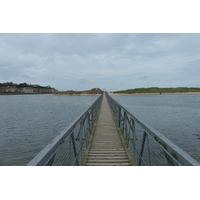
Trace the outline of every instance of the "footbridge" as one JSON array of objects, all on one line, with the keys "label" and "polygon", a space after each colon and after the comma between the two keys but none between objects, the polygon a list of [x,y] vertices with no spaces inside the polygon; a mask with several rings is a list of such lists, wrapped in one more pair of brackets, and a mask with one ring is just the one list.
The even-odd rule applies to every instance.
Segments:
[{"label": "footbridge", "polygon": [[143,122],[133,115],[106,93],[104,92],[94,103],[73,122],[67,127],[49,144],[30,161],[26,166],[45,166],[49,165],[54,166],[135,166],[185,166],[199,166],[200,163],[160,133],[147,124]]}]

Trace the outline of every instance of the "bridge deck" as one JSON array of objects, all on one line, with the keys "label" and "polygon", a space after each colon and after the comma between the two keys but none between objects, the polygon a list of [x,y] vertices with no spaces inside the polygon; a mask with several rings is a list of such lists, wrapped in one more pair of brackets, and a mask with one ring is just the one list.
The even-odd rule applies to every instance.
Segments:
[{"label": "bridge deck", "polygon": [[86,162],[85,166],[126,166],[131,165],[126,151],[120,137],[111,113],[106,96],[104,94],[98,119],[95,131],[91,145],[88,153]]}]

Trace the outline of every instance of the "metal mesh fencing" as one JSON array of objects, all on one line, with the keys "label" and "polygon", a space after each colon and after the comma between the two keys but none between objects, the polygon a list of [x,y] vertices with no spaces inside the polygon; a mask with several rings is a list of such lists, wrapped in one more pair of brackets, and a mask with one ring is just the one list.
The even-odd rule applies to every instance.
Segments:
[{"label": "metal mesh fencing", "polygon": [[192,165],[200,165],[200,163],[198,162],[177,146],[160,133],[151,127],[134,116],[130,113],[122,106],[107,94],[107,98],[118,125],[130,151],[136,166],[178,166],[183,165],[187,166]]},{"label": "metal mesh fencing", "polygon": [[50,144],[49,144],[37,155],[26,165],[31,166],[42,165],[63,166],[77,166],[81,165],[82,161],[82,157],[85,149],[86,149],[88,142],[90,136],[99,110],[102,99],[102,94],[88,109],[73,122],[66,128],[56,137],[53,140]]}]

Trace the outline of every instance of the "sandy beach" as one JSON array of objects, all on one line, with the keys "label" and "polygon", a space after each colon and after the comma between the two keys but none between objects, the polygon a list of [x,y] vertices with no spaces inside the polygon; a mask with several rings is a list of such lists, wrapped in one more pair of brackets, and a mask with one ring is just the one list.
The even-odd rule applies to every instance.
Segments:
[{"label": "sandy beach", "polygon": [[189,92],[187,93],[160,93],[162,94],[158,93],[135,93],[131,94],[123,93],[107,93],[112,96],[127,95],[200,95],[200,92]]},{"label": "sandy beach", "polygon": [[[126,96],[133,95],[200,95],[200,92],[196,92],[180,93],[160,93],[162,94],[158,93],[135,93],[131,94],[125,93],[116,93],[108,92],[108,95],[113,96],[120,96],[124,95],[122,96],[128,95]],[[86,94],[82,93],[84,94],[45,94],[47,95],[51,95],[66,96],[99,96],[102,94]]]},{"label": "sandy beach", "polygon": [[53,94],[51,95],[65,96],[99,96],[102,94],[86,94],[82,93],[84,94]]}]

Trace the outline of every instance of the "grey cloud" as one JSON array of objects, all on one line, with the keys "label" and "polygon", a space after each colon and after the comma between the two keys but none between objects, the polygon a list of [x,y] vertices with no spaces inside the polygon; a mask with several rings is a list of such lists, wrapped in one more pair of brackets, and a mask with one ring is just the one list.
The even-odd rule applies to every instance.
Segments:
[{"label": "grey cloud", "polygon": [[119,83],[121,84],[126,84],[127,82],[126,81],[122,81],[122,82]]},{"label": "grey cloud", "polygon": [[[187,85],[196,85],[200,84],[198,79],[200,58],[199,54],[200,50],[200,34],[128,34],[77,34],[0,34],[0,82],[8,81],[19,82],[30,81],[40,84],[41,82],[47,85],[57,86],[59,90],[76,89],[81,89],[81,83],[90,88],[96,84],[100,87],[109,87],[115,90],[134,87],[159,86],[167,87],[173,84],[174,86],[183,84]],[[120,82],[124,83],[122,88]]]},{"label": "grey cloud", "polygon": [[90,81],[85,79],[81,79],[77,81],[78,83],[82,84],[86,84],[90,82]]},{"label": "grey cloud", "polygon": [[140,80],[144,80],[148,79],[148,76],[140,76]]}]

